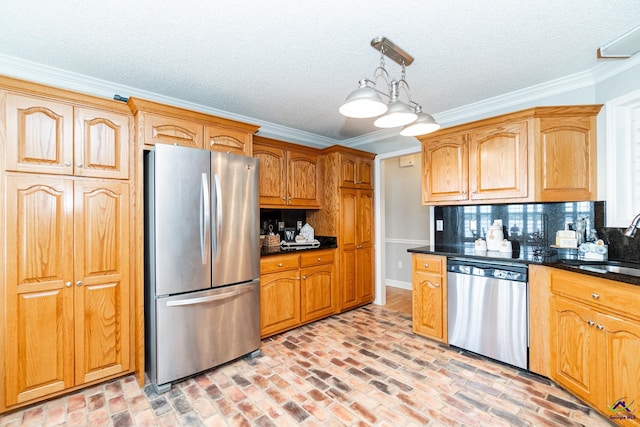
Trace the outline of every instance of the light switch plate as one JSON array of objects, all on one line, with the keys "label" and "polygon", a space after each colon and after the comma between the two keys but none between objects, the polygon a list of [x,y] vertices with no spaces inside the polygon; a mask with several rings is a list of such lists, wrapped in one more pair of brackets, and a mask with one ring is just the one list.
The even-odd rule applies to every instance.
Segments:
[{"label": "light switch plate", "polygon": [[443,220],[436,220],[436,231],[443,231]]}]

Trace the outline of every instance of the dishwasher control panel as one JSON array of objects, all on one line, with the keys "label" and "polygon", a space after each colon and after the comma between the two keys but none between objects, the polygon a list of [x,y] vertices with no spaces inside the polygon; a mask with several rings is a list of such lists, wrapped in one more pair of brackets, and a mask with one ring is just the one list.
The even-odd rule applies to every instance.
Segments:
[{"label": "dishwasher control panel", "polygon": [[447,260],[447,271],[455,273],[492,278],[522,282],[527,282],[527,275],[528,269],[527,265],[512,263],[485,261],[478,261],[473,259],[451,258]]}]

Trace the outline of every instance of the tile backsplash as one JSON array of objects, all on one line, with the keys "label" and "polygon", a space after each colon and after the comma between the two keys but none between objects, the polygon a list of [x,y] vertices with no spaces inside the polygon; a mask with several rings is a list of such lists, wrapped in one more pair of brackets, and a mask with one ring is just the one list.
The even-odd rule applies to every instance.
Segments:
[{"label": "tile backsplash", "polygon": [[544,252],[558,251],[560,257],[573,257],[577,252],[550,248],[555,242],[556,231],[575,226],[578,220],[584,218],[587,224],[586,239],[592,238],[603,239],[609,246],[609,259],[621,261],[640,263],[640,237],[631,240],[623,235],[624,229],[604,227],[605,221],[605,201],[595,202],[575,202],[479,205],[453,206],[438,206],[434,209],[436,224],[442,220],[442,231],[435,231],[435,249],[445,251],[447,246],[472,243],[479,238],[485,238],[489,226],[497,219],[502,221],[505,238],[525,249],[538,249]]}]

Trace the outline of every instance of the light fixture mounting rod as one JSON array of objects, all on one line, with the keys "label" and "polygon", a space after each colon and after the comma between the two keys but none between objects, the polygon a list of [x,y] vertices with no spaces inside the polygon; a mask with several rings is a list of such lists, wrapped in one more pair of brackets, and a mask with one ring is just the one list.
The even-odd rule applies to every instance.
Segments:
[{"label": "light fixture mounting rod", "polygon": [[408,66],[413,62],[414,58],[392,42],[385,37],[381,36],[374,38],[371,42],[371,46],[378,51],[382,49],[383,54],[391,59],[397,63],[401,65]]}]

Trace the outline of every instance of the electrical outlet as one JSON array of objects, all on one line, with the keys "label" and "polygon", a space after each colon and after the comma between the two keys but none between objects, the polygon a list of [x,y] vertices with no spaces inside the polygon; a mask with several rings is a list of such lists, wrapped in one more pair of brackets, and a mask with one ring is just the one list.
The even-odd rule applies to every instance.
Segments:
[{"label": "electrical outlet", "polygon": [[443,220],[439,219],[437,220],[436,221],[436,231],[443,231]]},{"label": "electrical outlet", "polygon": [[300,230],[302,227],[302,221],[300,220],[298,221],[297,222],[297,230]]},{"label": "electrical outlet", "polygon": [[284,231],[285,225],[285,223],[280,221],[278,223],[278,231]]},{"label": "electrical outlet", "polygon": [[469,225],[469,230],[472,231],[477,231],[477,221],[475,220],[470,220]]},{"label": "electrical outlet", "polygon": [[403,263],[402,261],[398,261],[397,264],[398,269],[402,269],[403,267]]}]

